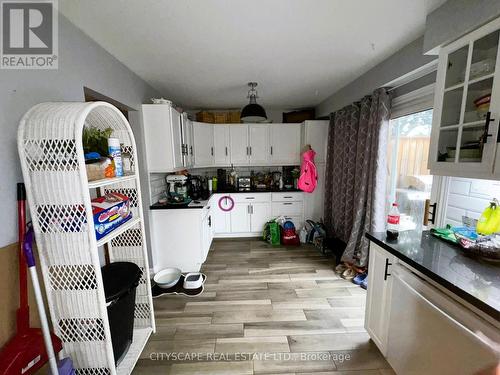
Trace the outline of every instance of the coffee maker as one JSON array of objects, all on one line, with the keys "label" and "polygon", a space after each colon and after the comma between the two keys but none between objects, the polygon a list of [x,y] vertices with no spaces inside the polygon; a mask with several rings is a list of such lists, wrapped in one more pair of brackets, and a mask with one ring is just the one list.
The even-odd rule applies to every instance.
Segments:
[{"label": "coffee maker", "polygon": [[171,175],[167,175],[166,179],[167,189],[167,195],[169,203],[178,203],[185,202],[188,198],[188,177],[181,175],[177,175],[173,174]]},{"label": "coffee maker", "polygon": [[197,176],[190,176],[189,181],[189,196],[194,200],[198,200],[201,198],[202,192],[202,186],[200,178]]}]

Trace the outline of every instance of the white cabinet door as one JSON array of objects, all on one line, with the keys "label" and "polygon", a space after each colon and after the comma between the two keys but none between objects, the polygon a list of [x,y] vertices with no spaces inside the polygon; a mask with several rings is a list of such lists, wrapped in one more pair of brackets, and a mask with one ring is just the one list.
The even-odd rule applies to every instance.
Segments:
[{"label": "white cabinet door", "polygon": [[197,122],[193,122],[194,142],[194,153],[195,165],[198,167],[205,167],[214,165],[214,125],[210,124]]},{"label": "white cabinet door", "polygon": [[186,113],[183,113],[182,120],[182,131],[183,153],[183,165],[188,168],[194,166],[194,161],[193,138],[193,124],[191,120],[189,120]]},{"label": "white cabinet door", "polygon": [[[493,178],[500,109],[500,18],[444,47],[440,51],[436,83],[431,142],[428,161],[431,174],[477,178]],[[487,94],[490,99],[484,99]]]},{"label": "white cabinet door", "polygon": [[387,354],[387,342],[392,280],[390,273],[391,267],[395,262],[396,258],[392,255],[377,245],[372,242],[370,246],[367,296],[365,318],[365,327],[369,334],[384,356]]},{"label": "white cabinet door", "polygon": [[179,168],[183,167],[182,139],[181,130],[181,114],[174,109],[172,109],[172,136],[173,146],[174,154],[173,152],[174,160],[174,168]]},{"label": "white cabinet door", "polygon": [[171,172],[182,167],[182,159],[180,114],[168,105],[143,105],[142,110],[147,163],[147,168],[149,172]]},{"label": "white cabinet door", "polygon": [[250,205],[247,203],[235,203],[233,210],[230,211],[231,221],[231,233],[250,233]]},{"label": "white cabinet door", "polygon": [[302,125],[303,129],[302,134],[302,139],[301,146],[304,146],[308,144],[311,145],[312,149],[316,152],[315,159],[316,164],[326,163],[327,148],[329,125],[329,120],[311,120],[309,121],[305,121]]},{"label": "white cabinet door", "polygon": [[231,232],[231,216],[229,212],[222,211],[219,207],[219,200],[223,199],[222,205],[225,206],[228,202],[223,200],[225,199],[228,200],[227,196],[222,194],[217,194],[211,197],[211,201],[212,223],[213,231],[215,235],[222,234],[227,234]]},{"label": "white cabinet door", "polygon": [[271,160],[272,164],[287,165],[296,165],[300,164],[300,138],[301,124],[272,124],[270,127],[270,136],[271,142],[270,146]]},{"label": "white cabinet door", "polygon": [[267,202],[257,203],[259,202],[250,204],[250,226],[251,232],[257,233],[261,233],[264,229],[264,225],[270,220],[271,216],[271,204]]},{"label": "white cabinet door", "polygon": [[270,151],[269,140],[270,130],[269,132],[270,124],[249,124],[249,143],[250,165],[266,164],[270,162]]},{"label": "white cabinet door", "polygon": [[230,166],[230,130],[229,125],[216,124],[214,127],[214,157],[216,166]]},{"label": "white cabinet door", "polygon": [[243,124],[241,125],[231,125],[230,130],[230,158],[231,163],[237,166],[240,165],[249,165],[249,154],[248,131],[248,125]]}]

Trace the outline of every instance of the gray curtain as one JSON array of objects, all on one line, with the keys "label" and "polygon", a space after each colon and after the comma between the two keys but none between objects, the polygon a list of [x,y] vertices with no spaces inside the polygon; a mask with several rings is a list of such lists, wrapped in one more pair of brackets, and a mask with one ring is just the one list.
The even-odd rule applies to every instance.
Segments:
[{"label": "gray curtain", "polygon": [[328,143],[326,176],[325,177],[325,223],[328,234],[345,242],[347,246],[341,260],[364,267],[368,261],[368,242],[363,234],[368,231],[383,231],[385,227],[386,186],[387,172],[386,162],[388,127],[391,99],[386,89],[378,89],[371,95],[336,112],[331,115]]}]

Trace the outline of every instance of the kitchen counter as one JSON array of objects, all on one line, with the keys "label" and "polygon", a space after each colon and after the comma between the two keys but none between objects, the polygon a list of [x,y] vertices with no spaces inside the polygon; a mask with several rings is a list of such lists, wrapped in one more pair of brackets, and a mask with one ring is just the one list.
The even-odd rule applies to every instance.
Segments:
[{"label": "kitchen counter", "polygon": [[500,322],[500,265],[493,264],[474,258],[465,255],[466,250],[443,241],[434,237],[427,231],[422,232],[406,231],[400,233],[397,241],[387,241],[385,233],[367,233],[366,237],[402,261],[431,279],[456,295]]},{"label": "kitchen counter", "polygon": [[302,190],[296,189],[252,189],[248,191],[239,191],[232,188],[226,188],[224,189],[219,189],[213,192],[207,200],[194,200],[187,206],[170,206],[165,203],[165,204],[157,202],[150,206],[150,210],[165,209],[197,209],[205,207],[206,205],[214,194],[229,194],[252,193],[284,193],[289,192],[291,193],[302,192]]}]

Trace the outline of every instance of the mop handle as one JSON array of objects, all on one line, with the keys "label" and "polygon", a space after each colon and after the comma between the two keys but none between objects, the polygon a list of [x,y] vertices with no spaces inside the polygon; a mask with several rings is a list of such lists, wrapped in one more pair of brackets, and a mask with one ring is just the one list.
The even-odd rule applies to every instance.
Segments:
[{"label": "mop handle", "polygon": [[37,273],[35,265],[35,260],[32,248],[32,245],[34,237],[34,232],[32,227],[29,227],[24,239],[23,248],[25,257],[31,277],[41,324],[48,359],[52,375],[58,375],[58,368],[52,343],[47,318],[44,307],[44,304]]}]

